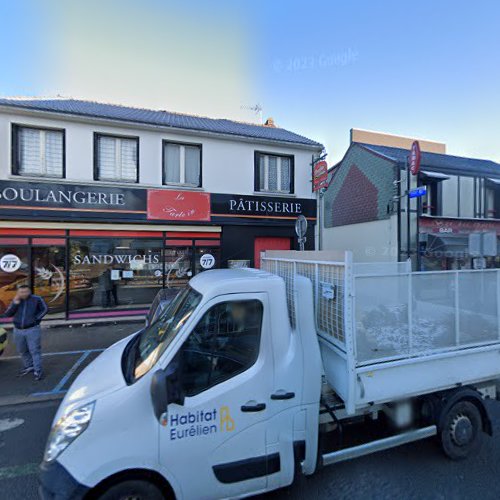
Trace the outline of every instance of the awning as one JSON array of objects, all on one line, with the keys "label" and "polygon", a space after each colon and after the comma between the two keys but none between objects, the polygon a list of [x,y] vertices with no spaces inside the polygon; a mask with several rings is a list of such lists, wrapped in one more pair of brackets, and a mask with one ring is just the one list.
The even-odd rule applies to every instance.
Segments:
[{"label": "awning", "polygon": [[445,180],[450,178],[450,177],[444,174],[438,172],[422,171],[420,173],[428,177],[438,180]]},{"label": "awning", "polygon": [[432,255],[438,257],[457,257],[461,258],[469,256],[468,250],[469,244],[468,235],[436,235],[428,233],[427,236],[427,244],[424,253],[428,255]]}]

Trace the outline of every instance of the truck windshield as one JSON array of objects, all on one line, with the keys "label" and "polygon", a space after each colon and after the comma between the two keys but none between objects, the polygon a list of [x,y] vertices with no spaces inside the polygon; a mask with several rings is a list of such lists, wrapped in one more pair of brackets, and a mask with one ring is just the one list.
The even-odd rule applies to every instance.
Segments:
[{"label": "truck windshield", "polygon": [[144,329],[133,342],[134,344],[128,352],[130,372],[130,378],[135,381],[148,372],[155,364],[183,326],[201,301],[202,295],[190,287],[186,287],[175,297],[156,320],[149,326]]}]

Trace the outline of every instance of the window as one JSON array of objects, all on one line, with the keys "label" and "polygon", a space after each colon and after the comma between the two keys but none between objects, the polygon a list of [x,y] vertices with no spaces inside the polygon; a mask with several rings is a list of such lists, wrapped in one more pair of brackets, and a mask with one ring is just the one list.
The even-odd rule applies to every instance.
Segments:
[{"label": "window", "polygon": [[19,175],[49,177],[63,178],[65,174],[64,171],[64,130],[46,129],[28,127],[13,125],[13,173]]},{"label": "window", "polygon": [[160,317],[140,334],[137,349],[129,355],[134,357],[133,363],[134,367],[134,378],[138,379],[150,370],[165,351],[172,341],[188,320],[200,302],[203,296],[190,287],[186,287],[176,296],[164,310]]},{"label": "window", "polygon": [[139,160],[139,139],[136,137],[118,137],[99,134],[95,134],[95,180],[110,181],[135,182],[139,182],[139,170],[138,166]]},{"label": "window", "polygon": [[207,311],[191,333],[181,350],[183,373],[182,371],[183,388],[186,396],[193,396],[234,376],[246,370],[256,362],[259,352],[263,309],[261,301],[256,300],[225,302],[217,304]]},{"label": "window", "polygon": [[436,216],[441,214],[440,208],[439,195],[440,183],[432,181],[424,181],[424,185],[426,188],[426,194],[422,198],[422,212],[423,214]]},{"label": "window", "polygon": [[293,193],[294,177],[294,160],[293,156],[282,156],[272,155],[256,152],[255,171],[255,190],[263,192],[284,193]]},{"label": "window", "polygon": [[201,145],[174,143],[164,141],[163,146],[163,184],[176,184],[194,187],[201,187]]},{"label": "window", "polygon": [[485,218],[496,218],[496,190],[495,185],[485,185]]}]

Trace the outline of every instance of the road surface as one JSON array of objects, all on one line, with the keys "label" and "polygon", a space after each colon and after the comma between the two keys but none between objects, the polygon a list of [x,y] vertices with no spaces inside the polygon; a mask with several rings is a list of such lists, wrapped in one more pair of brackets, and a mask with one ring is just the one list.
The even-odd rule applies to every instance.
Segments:
[{"label": "road surface", "polygon": [[[431,439],[326,468],[311,478],[301,478],[290,487],[258,498],[263,500],[342,499],[356,500],[400,498],[409,499],[477,499],[484,500],[500,498],[500,403],[491,403],[496,435],[492,438],[486,437],[481,453],[477,456],[462,462],[453,462],[445,458]],[[47,434],[58,402],[47,401],[0,408],[0,499],[17,500],[30,500],[38,498],[36,477],[37,465],[41,459]]]}]

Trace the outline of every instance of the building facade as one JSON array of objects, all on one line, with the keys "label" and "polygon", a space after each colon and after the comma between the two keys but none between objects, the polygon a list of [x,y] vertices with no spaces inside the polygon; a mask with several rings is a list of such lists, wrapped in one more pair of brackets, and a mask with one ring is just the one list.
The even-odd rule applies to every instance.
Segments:
[{"label": "building facade", "polygon": [[[324,214],[323,240],[325,248],[353,249],[357,261],[402,261],[411,258],[414,269],[426,270],[467,269],[478,265],[477,255],[470,253],[469,234],[488,233],[500,236],[500,165],[492,161],[453,156],[445,153],[445,145],[421,141],[422,159],[420,171],[416,176],[410,175],[410,190],[425,185],[426,193],[423,197],[411,199],[409,205],[406,194],[407,189],[406,164],[413,139],[396,137],[391,142],[391,136],[356,132],[343,159],[331,170],[329,186],[324,196]],[[495,251],[490,252],[480,266],[498,267],[500,262]],[[370,142],[358,142],[359,138]]]},{"label": "building facade", "polygon": [[0,99],[0,312],[9,304],[19,283],[27,283],[48,302],[51,318],[78,319],[143,315],[159,289],[183,287],[191,276],[210,268],[259,265],[261,250],[297,247],[293,224],[299,214],[309,218],[308,247],[314,249],[316,205],[311,189],[311,159],[322,152],[321,144],[273,125],[263,126],[69,99],[33,100]]}]

